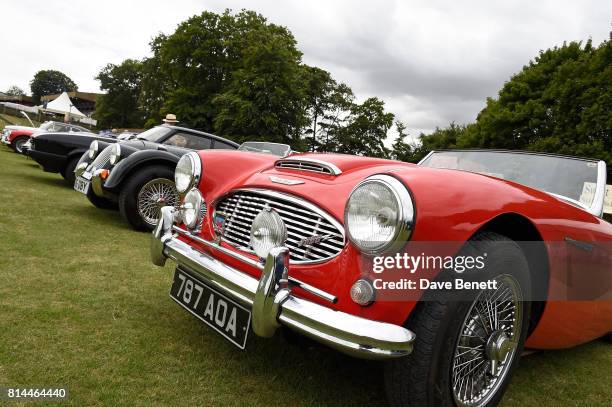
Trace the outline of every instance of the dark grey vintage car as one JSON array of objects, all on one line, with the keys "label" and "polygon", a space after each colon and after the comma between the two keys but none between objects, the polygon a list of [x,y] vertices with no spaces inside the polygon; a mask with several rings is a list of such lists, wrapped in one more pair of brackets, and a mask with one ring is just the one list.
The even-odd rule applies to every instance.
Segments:
[{"label": "dark grey vintage car", "polygon": [[156,225],[161,207],[178,204],[178,195],[174,186],[174,170],[181,156],[194,150],[213,149],[237,149],[239,145],[229,140],[207,133],[182,127],[167,125],[160,125],[139,134],[135,139],[113,143],[108,143],[99,140],[92,142],[90,148],[82,156],[75,169],[76,178],[74,188],[87,196],[91,203],[98,207],[107,209],[118,207],[123,219],[136,230],[150,230]]}]

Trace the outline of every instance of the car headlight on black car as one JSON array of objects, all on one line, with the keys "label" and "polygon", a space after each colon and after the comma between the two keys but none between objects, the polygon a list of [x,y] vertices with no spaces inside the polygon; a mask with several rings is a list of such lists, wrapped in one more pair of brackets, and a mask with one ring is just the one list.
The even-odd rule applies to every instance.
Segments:
[{"label": "car headlight on black car", "polygon": [[376,254],[388,251],[396,251],[402,248],[411,236],[414,222],[414,205],[408,189],[397,179],[389,175],[380,174],[368,177],[354,188],[349,197],[345,211],[345,225],[349,239],[361,251],[368,254]]},{"label": "car headlight on black car", "polygon": [[201,174],[201,163],[199,155],[195,152],[191,152],[181,157],[176,167],[175,174],[175,185],[178,192],[182,194],[194,187],[198,184]]},{"label": "car headlight on black car", "polygon": [[120,161],[121,157],[121,146],[118,144],[120,143],[116,143],[111,146],[109,161],[111,165],[115,165]]},{"label": "car headlight on black car", "polygon": [[99,151],[99,144],[97,140],[94,140],[90,145],[88,152],[88,156],[90,159],[94,159],[98,153]]}]

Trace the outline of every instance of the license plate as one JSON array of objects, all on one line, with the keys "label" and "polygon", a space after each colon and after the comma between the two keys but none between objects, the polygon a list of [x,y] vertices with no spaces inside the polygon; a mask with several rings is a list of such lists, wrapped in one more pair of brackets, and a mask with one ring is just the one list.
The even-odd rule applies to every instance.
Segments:
[{"label": "license plate", "polygon": [[189,312],[214,329],[232,343],[241,349],[245,348],[248,332],[250,327],[251,315],[250,311],[207,285],[189,273],[177,268],[174,276],[174,280],[170,290],[170,297]]},{"label": "license plate", "polygon": [[84,194],[87,195],[90,185],[90,181],[85,180],[80,177],[76,177],[74,187],[75,190]]},{"label": "license plate", "polygon": [[83,178],[88,181],[91,181],[92,177],[92,173],[88,172],[89,171],[84,171],[81,176]]}]

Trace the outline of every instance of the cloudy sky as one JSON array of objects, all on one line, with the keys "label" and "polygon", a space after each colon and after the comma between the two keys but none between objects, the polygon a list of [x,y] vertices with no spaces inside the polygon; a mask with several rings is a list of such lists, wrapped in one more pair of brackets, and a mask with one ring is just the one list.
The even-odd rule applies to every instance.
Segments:
[{"label": "cloudy sky", "polygon": [[0,29],[0,91],[14,84],[29,92],[29,82],[37,70],[57,69],[71,77],[82,91],[99,91],[99,83],[92,78],[108,62],[118,63],[127,58],[141,58],[149,54],[148,41],[158,32],[171,33],[180,21],[206,10],[221,12],[226,8],[257,10],[272,22],[288,27],[296,37],[304,62],[329,70],[336,79],[350,85],[360,100],[373,96],[382,97],[390,111],[407,124],[412,135],[433,130],[437,126],[445,126],[450,122],[466,123],[474,120],[488,96],[495,96],[502,84],[541,50],[573,40],[592,39],[597,44],[608,38],[612,20],[612,2],[604,0],[570,1],[509,1],[499,2],[487,0],[449,1],[352,1],[348,0],[270,1],[199,0],[149,1],[106,0],[100,1],[57,0],[46,2],[28,0],[3,0],[1,5],[2,25]]}]

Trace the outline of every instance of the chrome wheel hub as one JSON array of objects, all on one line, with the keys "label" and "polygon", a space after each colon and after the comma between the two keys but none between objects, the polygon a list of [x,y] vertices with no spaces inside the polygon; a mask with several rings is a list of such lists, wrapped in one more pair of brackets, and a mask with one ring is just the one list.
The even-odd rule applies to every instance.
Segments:
[{"label": "chrome wheel hub", "polygon": [[513,349],[514,345],[510,340],[507,334],[502,330],[497,330],[492,333],[487,341],[486,350],[487,359],[500,362],[504,360],[509,352]]},{"label": "chrome wheel hub", "polygon": [[461,406],[485,406],[495,394],[506,376],[513,361],[517,354],[516,349],[521,332],[522,320],[522,295],[519,283],[511,275],[503,275],[496,278],[498,289],[481,291],[470,307],[459,333],[451,367],[451,383],[453,395],[456,403]]},{"label": "chrome wheel hub", "polygon": [[172,181],[163,178],[154,179],[146,183],[141,189],[138,194],[137,201],[138,211],[143,220],[150,225],[156,225],[159,219],[161,208],[165,206],[178,206],[179,198],[178,193]]}]

